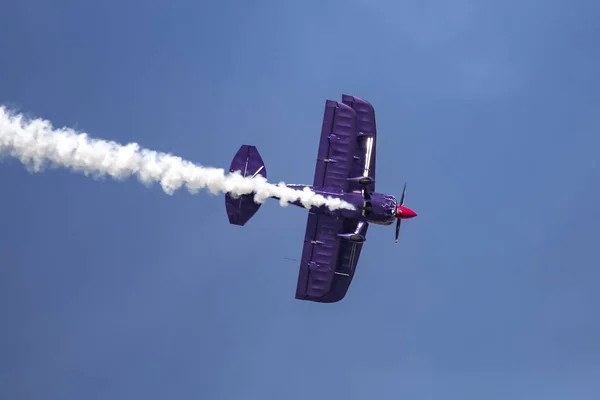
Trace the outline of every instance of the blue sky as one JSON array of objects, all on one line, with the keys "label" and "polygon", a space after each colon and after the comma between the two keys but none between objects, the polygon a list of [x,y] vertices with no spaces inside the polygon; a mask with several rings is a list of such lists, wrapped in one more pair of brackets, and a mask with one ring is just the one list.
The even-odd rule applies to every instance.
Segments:
[{"label": "blue sky", "polygon": [[226,168],[242,143],[257,145],[273,182],[311,183],[325,99],[339,99],[343,92],[363,97],[375,106],[378,128],[378,190],[398,195],[408,181],[408,204],[420,216],[403,224],[400,244],[394,245],[394,227],[371,229],[349,294],[341,303],[325,305],[294,300],[298,264],[285,258],[300,258],[307,212],[268,202],[244,228],[228,225],[223,197],[181,191],[169,197],[157,185],[150,189],[135,181],[99,181],[61,169],[31,176],[16,160],[0,162],[0,317],[0,399],[328,399],[595,399],[600,391],[600,305],[599,205],[600,54],[598,48],[600,7],[597,1],[431,1],[427,2],[381,1],[113,1],[94,2],[25,0],[3,4],[0,28],[0,103],[98,137],[172,153],[200,164]]}]

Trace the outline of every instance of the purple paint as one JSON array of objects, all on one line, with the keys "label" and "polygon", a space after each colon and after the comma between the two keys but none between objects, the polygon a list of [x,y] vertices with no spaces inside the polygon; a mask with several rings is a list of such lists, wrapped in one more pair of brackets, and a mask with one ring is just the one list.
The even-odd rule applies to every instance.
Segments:
[{"label": "purple paint", "polygon": [[[394,196],[375,192],[376,142],[377,134],[374,109],[368,102],[355,96],[343,95],[342,102],[326,100],[313,184],[309,186],[315,193],[340,198],[355,206],[357,210],[329,210],[326,206],[309,209],[295,299],[325,303],[337,302],[344,298],[353,279],[369,225],[391,225],[396,219],[398,232],[401,219],[413,218],[417,214],[403,205],[405,197],[404,192],[400,204]],[[253,176],[256,172],[266,178],[266,169],[260,155],[254,146],[242,145],[231,164],[230,172],[239,171],[245,176]],[[226,209],[230,223],[242,226],[256,213],[260,205],[254,202],[252,193],[235,199],[226,194]],[[300,191],[308,185],[286,185]],[[300,202],[292,203],[303,208]]]}]

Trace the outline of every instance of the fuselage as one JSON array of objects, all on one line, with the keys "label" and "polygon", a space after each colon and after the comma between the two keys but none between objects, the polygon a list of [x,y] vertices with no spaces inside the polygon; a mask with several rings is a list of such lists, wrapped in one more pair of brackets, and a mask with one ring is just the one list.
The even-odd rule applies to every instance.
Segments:
[{"label": "fuselage", "polygon": [[[305,188],[309,188],[317,194],[327,197],[338,198],[354,206],[355,210],[340,209],[333,211],[325,206],[315,207],[311,208],[311,212],[326,214],[363,221],[373,224],[382,225],[390,225],[396,220],[398,203],[395,197],[391,195],[375,192],[371,193],[369,201],[366,201],[362,193],[358,191],[345,193],[337,193],[306,185],[288,184],[286,186],[296,190],[302,190]],[[299,200],[291,203],[297,206],[305,208]]]}]

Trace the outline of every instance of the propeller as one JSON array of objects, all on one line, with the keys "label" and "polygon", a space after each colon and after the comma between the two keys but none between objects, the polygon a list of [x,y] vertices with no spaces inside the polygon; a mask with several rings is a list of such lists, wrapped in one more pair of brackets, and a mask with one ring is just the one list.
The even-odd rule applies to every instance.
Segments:
[{"label": "propeller", "polygon": [[[396,228],[395,237],[395,242],[398,243],[399,234],[400,230],[401,222],[402,219],[401,218],[397,218]],[[400,201],[400,206],[404,205],[406,194],[406,183],[405,183]]]},{"label": "propeller", "polygon": [[407,184],[405,183],[402,194],[400,201],[400,206],[403,206],[405,201],[406,191]]},{"label": "propeller", "polygon": [[401,222],[401,219],[397,219],[396,229],[395,238],[395,243],[398,243],[399,234]]}]

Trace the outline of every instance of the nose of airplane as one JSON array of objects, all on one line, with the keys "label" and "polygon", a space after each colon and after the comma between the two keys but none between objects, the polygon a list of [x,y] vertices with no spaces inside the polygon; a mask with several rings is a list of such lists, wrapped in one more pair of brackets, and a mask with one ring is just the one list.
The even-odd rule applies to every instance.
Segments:
[{"label": "nose of airplane", "polygon": [[407,207],[403,206],[398,206],[397,209],[398,209],[397,216],[400,219],[405,219],[412,218],[417,216],[417,213],[411,209]]}]

